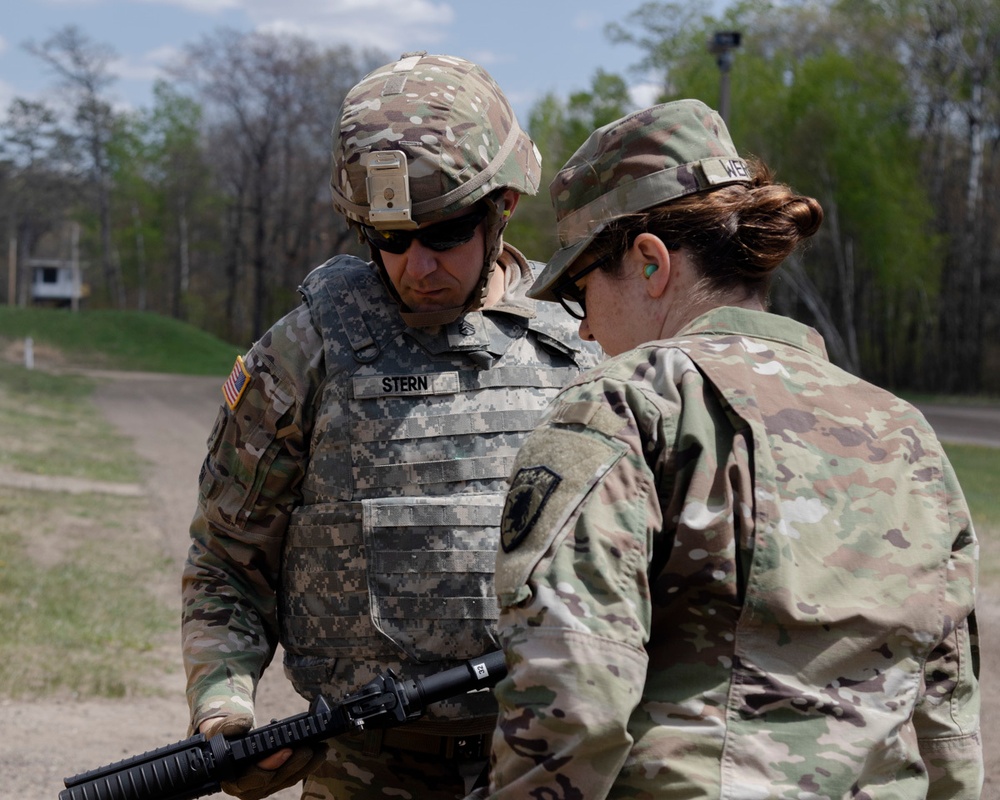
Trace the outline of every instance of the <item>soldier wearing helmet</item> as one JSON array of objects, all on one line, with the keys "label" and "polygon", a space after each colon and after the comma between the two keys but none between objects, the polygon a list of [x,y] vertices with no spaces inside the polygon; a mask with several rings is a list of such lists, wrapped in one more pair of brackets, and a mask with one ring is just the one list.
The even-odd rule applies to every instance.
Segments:
[{"label": "soldier wearing helmet", "polygon": [[[536,194],[540,173],[540,153],[520,127],[511,106],[492,78],[479,66],[459,58],[415,53],[368,75],[348,95],[334,130],[332,189],[334,206],[359,228],[371,247],[373,259],[385,275],[385,254],[399,255],[414,236],[435,251],[452,242],[445,233],[471,231],[481,219],[485,244],[478,284],[460,304],[449,306],[449,299],[419,298],[412,309],[413,295],[400,296],[399,281],[390,273],[389,287],[403,308],[403,319],[415,327],[447,323],[486,304],[492,281],[497,284],[496,263],[503,253],[502,233],[520,194]],[[419,306],[441,306],[429,312]]]},{"label": "soldier wearing helmet", "polygon": [[[311,272],[300,287],[305,302],[273,326],[234,367],[204,465],[184,584],[183,638],[193,730],[238,734],[252,725],[255,685],[280,641],[286,673],[302,696],[342,696],[389,667],[410,678],[432,673],[497,647],[492,573],[506,480],[517,449],[559,388],[596,361],[597,348],[583,344],[559,310],[527,298],[537,268],[502,237],[520,195],[537,191],[541,158],[500,89],[482,68],[459,57],[413,53],[372,72],[348,93],[333,131],[332,201],[369,245],[371,261],[340,255]],[[448,799],[465,793],[484,766],[497,709],[489,692],[436,705],[422,721],[401,728],[336,739],[326,754],[301,751],[269,760],[226,791],[255,798],[303,779],[309,798],[411,796]]]},{"label": "soldier wearing helmet", "polygon": [[691,98],[640,110],[595,131],[556,176],[550,187],[561,244],[530,294],[563,305],[611,357],[564,389],[517,456],[503,518],[494,579],[501,607],[498,625],[511,672],[494,689],[500,708],[491,761],[490,798],[946,798],[979,798],[983,782],[974,604],[978,545],[963,495],[941,444],[914,406],[832,365],[817,331],[765,310],[768,286],[780,264],[822,224],[820,203],[772,180],[766,165],[741,158],[717,112]]}]

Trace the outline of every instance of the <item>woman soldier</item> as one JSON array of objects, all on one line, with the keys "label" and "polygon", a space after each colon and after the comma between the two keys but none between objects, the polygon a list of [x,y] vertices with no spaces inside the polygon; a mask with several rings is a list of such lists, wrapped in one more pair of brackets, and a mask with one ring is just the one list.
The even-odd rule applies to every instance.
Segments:
[{"label": "woman soldier", "polygon": [[977,544],[963,495],[941,445],[920,413],[906,402],[832,365],[816,331],[765,310],[768,289],[778,265],[821,226],[819,203],[773,181],[765,165],[740,158],[719,115],[696,100],[683,100],[639,111],[594,132],[551,185],[561,244],[529,295],[562,303],[611,358],[564,389],[518,454],[505,507],[496,573],[501,635],[510,675],[495,688],[501,709],[493,744],[490,794],[499,798],[946,798],[977,798],[983,781],[974,619]]}]

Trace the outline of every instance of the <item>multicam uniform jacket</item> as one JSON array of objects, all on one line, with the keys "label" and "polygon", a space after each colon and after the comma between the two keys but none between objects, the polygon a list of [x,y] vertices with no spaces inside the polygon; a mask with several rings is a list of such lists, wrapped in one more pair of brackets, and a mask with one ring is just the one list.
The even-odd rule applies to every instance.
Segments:
[{"label": "multicam uniform jacket", "polygon": [[[409,677],[436,671],[497,647],[492,573],[506,482],[517,450],[560,387],[597,361],[593,350],[583,351],[570,322],[557,310],[524,298],[532,268],[510,247],[503,256],[507,291],[499,304],[433,331],[407,328],[371,264],[341,256],[312,272],[301,287],[306,302],[278,323],[251,349],[227,386],[230,395],[211,434],[184,581],[183,638],[193,725],[224,712],[248,712],[255,685],[281,639],[289,678],[304,696],[341,696],[371,680],[377,669],[393,668]],[[485,691],[466,701],[438,705],[427,719],[483,718],[492,730],[497,706]]]},{"label": "multicam uniform jacket", "polygon": [[491,797],[506,798],[977,798],[983,781],[974,617],[977,545],[964,498],[940,443],[913,406],[832,366],[817,333],[791,320],[730,307],[704,314],[672,340],[652,343],[607,361],[566,388],[518,455],[504,512],[496,579],[501,608],[499,628],[511,673],[495,689],[502,709],[493,741]]}]

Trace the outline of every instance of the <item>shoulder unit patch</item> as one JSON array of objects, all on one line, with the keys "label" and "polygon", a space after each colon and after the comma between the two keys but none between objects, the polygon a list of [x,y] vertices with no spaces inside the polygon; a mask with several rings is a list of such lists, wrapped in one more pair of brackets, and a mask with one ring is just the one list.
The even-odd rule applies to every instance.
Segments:
[{"label": "shoulder unit patch", "polygon": [[522,467],[514,476],[506,498],[501,526],[501,544],[504,551],[508,553],[515,549],[530,533],[549,498],[562,480],[561,476],[544,466]]}]

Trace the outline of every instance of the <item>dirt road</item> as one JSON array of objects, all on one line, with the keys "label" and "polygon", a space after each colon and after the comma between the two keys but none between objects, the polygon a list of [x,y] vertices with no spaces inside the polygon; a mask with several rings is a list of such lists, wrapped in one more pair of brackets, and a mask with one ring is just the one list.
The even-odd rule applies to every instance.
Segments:
[{"label": "dirt road", "polygon": [[[29,703],[0,701],[0,800],[55,800],[63,786],[61,778],[183,739],[187,722],[183,676],[178,653],[173,667],[160,677],[163,696],[139,701],[91,701],[51,700]],[[179,574],[187,546],[187,528],[195,504],[198,472],[206,441],[221,398],[219,379],[107,372],[95,397],[101,409],[117,428],[135,441],[136,450],[149,461],[146,473],[136,478],[149,495],[149,524],[155,528],[164,551],[176,565],[176,575],[154,589],[169,602],[179,605]],[[987,782],[983,800],[1000,800],[1000,624],[1000,587],[988,587],[981,596],[979,613],[983,644],[984,737],[987,750]],[[259,722],[303,711],[306,704],[292,690],[276,663],[265,675],[258,700]],[[946,439],[948,432],[948,415],[927,415]],[[273,796],[281,800],[295,799],[299,793],[290,789]],[[994,417],[986,429],[1000,430],[1000,422]],[[958,429],[956,436],[965,436],[967,431]]]},{"label": "dirt road", "polygon": [[925,404],[917,404],[921,411],[940,436],[950,442],[962,444],[973,444],[1000,448],[1000,408],[976,406]]}]

